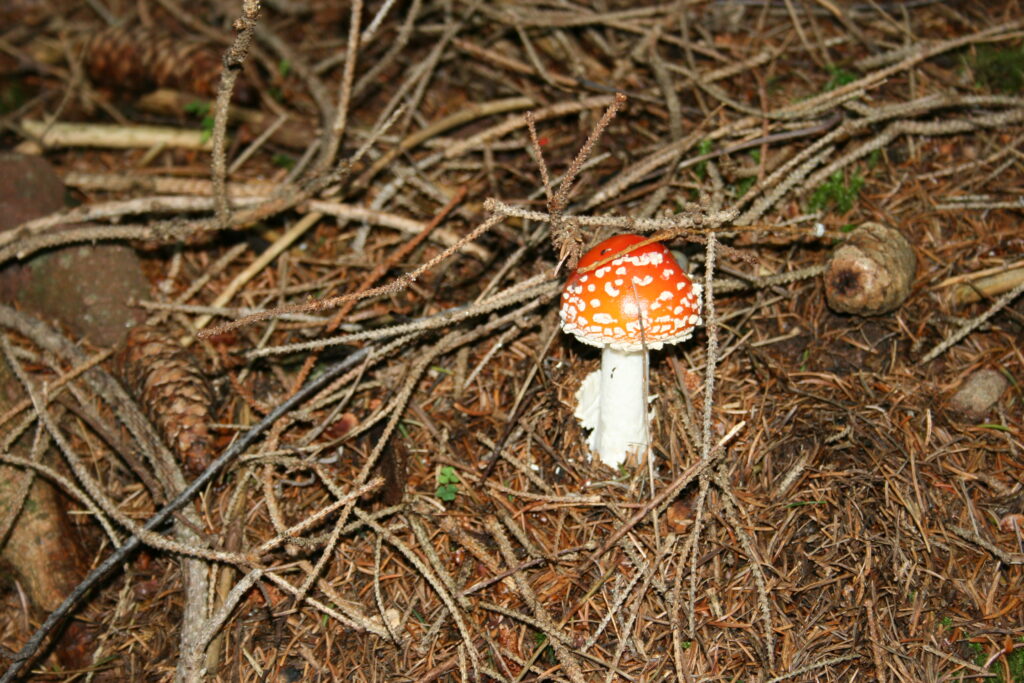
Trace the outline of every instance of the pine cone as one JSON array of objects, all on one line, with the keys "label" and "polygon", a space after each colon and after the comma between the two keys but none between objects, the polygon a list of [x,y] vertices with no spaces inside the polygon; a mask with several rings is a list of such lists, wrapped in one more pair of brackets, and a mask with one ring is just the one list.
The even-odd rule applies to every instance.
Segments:
[{"label": "pine cone", "polygon": [[157,329],[143,325],[132,328],[119,359],[120,375],[177,456],[184,462],[187,470],[194,475],[202,472],[210,463],[211,436],[207,427],[212,420],[213,393],[191,354],[172,337]]},{"label": "pine cone", "polygon": [[[88,74],[95,84],[126,94],[141,94],[159,88],[166,88],[185,91],[209,98],[215,97],[222,67],[221,50],[213,46],[155,29],[117,27],[98,32],[87,44],[85,52],[85,63]],[[242,74],[236,82],[234,97],[236,102],[247,102],[253,100],[253,91]]]}]

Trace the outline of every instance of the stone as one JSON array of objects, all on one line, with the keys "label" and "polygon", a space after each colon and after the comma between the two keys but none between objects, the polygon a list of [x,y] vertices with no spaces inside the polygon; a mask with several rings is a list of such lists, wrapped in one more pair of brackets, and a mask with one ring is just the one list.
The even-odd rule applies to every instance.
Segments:
[{"label": "stone", "polygon": [[992,369],[981,369],[969,375],[949,402],[949,406],[956,411],[973,418],[980,418],[987,414],[999,399],[1009,384],[1007,378],[999,371]]},{"label": "stone", "polygon": [[[129,304],[134,300],[149,297],[149,284],[142,272],[140,260],[133,249],[122,244],[98,243],[53,249],[35,255],[25,262],[8,264],[0,275],[0,301],[15,302],[23,310],[46,320],[56,320],[77,337],[99,346],[113,346],[122,341],[129,329],[143,319],[145,313]],[[65,208],[65,187],[53,168],[42,158],[15,154],[1,154],[0,159],[0,229],[5,230]]]}]

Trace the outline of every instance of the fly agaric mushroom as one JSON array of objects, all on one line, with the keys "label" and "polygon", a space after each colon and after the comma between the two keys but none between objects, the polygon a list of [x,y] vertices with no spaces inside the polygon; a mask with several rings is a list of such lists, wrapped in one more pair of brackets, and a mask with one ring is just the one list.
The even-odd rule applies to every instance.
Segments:
[{"label": "fly agaric mushroom", "polygon": [[593,430],[587,442],[591,450],[606,464],[615,469],[630,456],[643,457],[649,446],[649,429],[644,377],[646,351],[689,339],[696,325],[700,324],[701,286],[692,282],[664,245],[653,243],[629,249],[646,238],[638,235],[619,235],[603,241],[584,255],[562,290],[560,312],[563,331],[577,337],[581,342],[602,348],[601,368],[585,378],[577,395],[578,406],[575,414],[585,428]]}]

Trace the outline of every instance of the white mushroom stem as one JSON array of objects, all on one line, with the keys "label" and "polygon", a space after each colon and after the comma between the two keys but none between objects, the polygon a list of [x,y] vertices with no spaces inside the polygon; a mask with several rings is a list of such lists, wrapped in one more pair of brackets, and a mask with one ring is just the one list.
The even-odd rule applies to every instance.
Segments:
[{"label": "white mushroom stem", "polygon": [[577,409],[575,414],[585,428],[593,430],[587,441],[589,448],[606,465],[617,469],[630,455],[642,458],[649,448],[649,420],[644,381],[645,351],[620,351],[605,345],[602,353],[601,368],[586,377],[577,393]]}]

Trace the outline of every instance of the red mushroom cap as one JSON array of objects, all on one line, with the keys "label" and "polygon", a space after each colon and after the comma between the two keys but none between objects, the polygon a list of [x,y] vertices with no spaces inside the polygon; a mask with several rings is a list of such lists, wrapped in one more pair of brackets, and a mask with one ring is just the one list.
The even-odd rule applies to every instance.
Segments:
[{"label": "red mushroom cap", "polygon": [[645,347],[655,349],[666,343],[674,343],[688,339],[696,325],[700,324],[701,286],[691,281],[663,244],[653,243],[636,248],[586,273],[580,271],[644,240],[641,235],[618,235],[603,241],[585,254],[563,288],[560,312],[563,331],[574,335],[582,342],[599,347],[607,345],[622,351],[637,351]]}]

